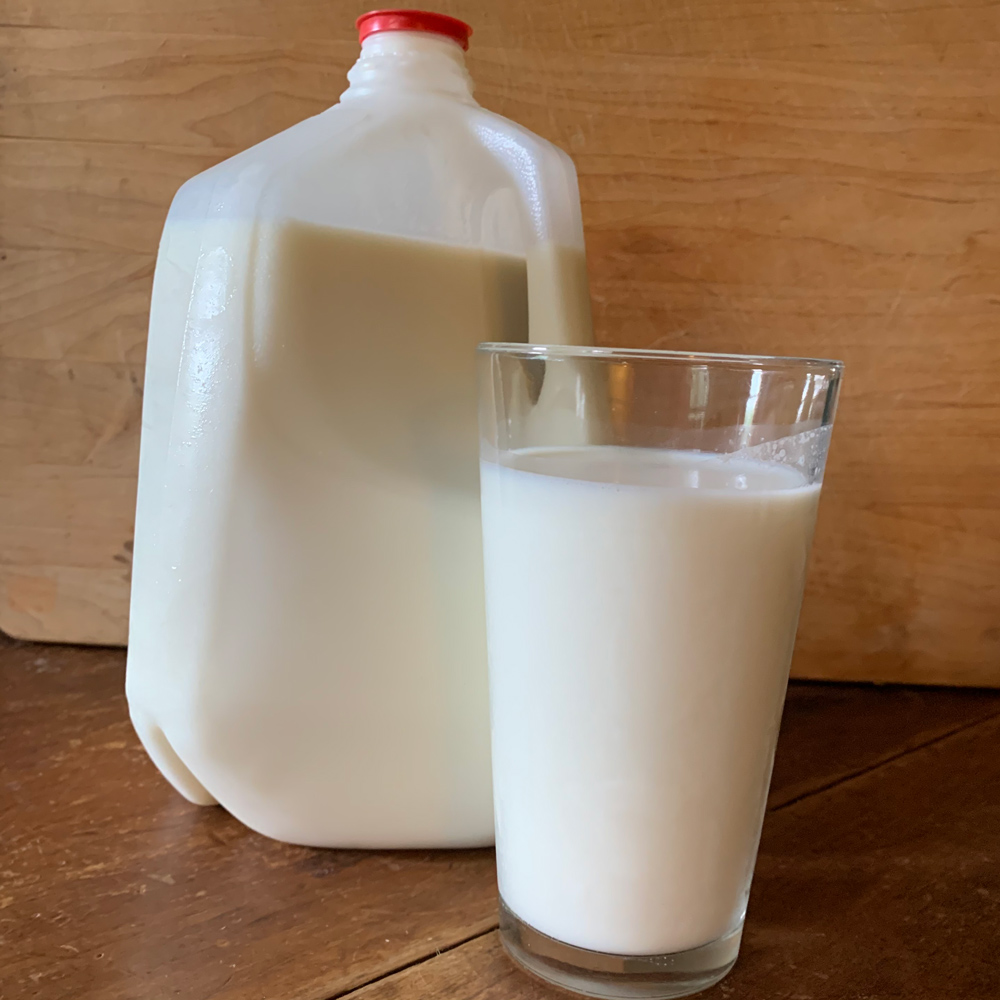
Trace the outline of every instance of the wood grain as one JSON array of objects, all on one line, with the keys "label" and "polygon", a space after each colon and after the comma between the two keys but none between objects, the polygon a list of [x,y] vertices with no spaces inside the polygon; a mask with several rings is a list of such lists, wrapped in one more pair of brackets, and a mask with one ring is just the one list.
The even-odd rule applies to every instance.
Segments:
[{"label": "wood grain", "polygon": [[342,32],[330,39],[293,42],[241,36],[164,36],[159,34],[8,28],[0,29],[0,52],[11,78],[0,114],[0,134],[17,137],[129,143],[142,142],[235,152],[326,108],[346,86],[345,72],[357,54],[357,42]]},{"label": "wood grain", "polygon": [[0,299],[4,306],[4,322],[0,332],[0,358],[21,361],[82,361],[113,364],[143,363],[150,287],[155,257],[149,254],[121,254],[96,251],[51,249],[19,250],[0,250]]},{"label": "wood grain", "polygon": [[[469,60],[481,102],[564,146],[579,165],[598,338],[607,344],[842,357],[848,370],[793,670],[799,675],[975,685],[1000,683],[1000,298],[1000,22],[992,2],[777,0],[701,5],[637,0],[443,5],[477,27]],[[3,0],[1,20],[0,193],[1,303],[15,318],[0,334],[0,368],[30,360],[68,361],[74,350],[109,366],[139,361],[148,269],[169,199],[183,178],[333,102],[356,50],[350,24],[357,11],[334,0],[263,4],[242,0],[94,0],[88,3]],[[52,368],[21,368],[6,378],[38,383],[23,390],[43,408],[7,407],[11,427],[39,426],[7,451],[0,477],[0,537],[39,531],[52,542],[23,565],[0,548],[0,594],[12,575],[49,580],[53,597],[29,617],[0,602],[0,627],[28,636],[125,641],[125,588],[94,587],[100,630],[86,629],[87,572],[100,581],[130,535],[131,496],[111,486],[93,532],[68,537],[57,504],[25,492],[31,475],[74,488],[72,463],[51,478],[33,451],[39,436],[58,436],[79,398],[52,381]],[[118,382],[92,375],[108,394],[83,422],[92,448],[122,423]],[[81,484],[95,471],[79,465]]]},{"label": "wood grain", "polygon": [[[714,3],[690,8],[673,2],[661,5],[658,18],[651,18],[648,0],[612,0],[603,4],[556,0],[538,0],[527,10],[519,4],[484,5],[477,0],[442,0],[435,8],[474,23],[478,46],[514,41],[523,47],[624,52],[665,51],[672,54],[759,56],[795,51],[851,50],[856,53],[883,52],[887,48],[932,44],[939,57],[957,43],[995,40],[998,29],[993,0],[968,0],[960,6],[943,0],[879,0],[878,4],[829,0],[752,0],[740,4]],[[249,3],[245,0],[172,0],[168,5],[154,0],[94,0],[56,3],[51,0],[0,0],[1,23],[13,25],[167,33],[237,34],[305,40],[337,37],[351,20],[341,5],[323,0],[293,0],[280,4]],[[806,25],[814,32],[805,38]]]},{"label": "wood grain", "polygon": [[184,179],[213,165],[221,157],[193,150],[93,142],[82,143],[53,140],[29,140],[0,138],[0,204],[3,214],[0,232],[0,249],[24,249],[90,250],[141,255],[145,258],[155,254],[169,202]]},{"label": "wood grain", "polygon": [[850,685],[793,681],[788,690],[768,799],[768,811],[780,810],[801,799],[854,778],[895,759],[1000,714],[1000,693],[962,689],[930,691],[917,687]]},{"label": "wood grain", "polygon": [[147,760],[128,721],[123,692],[123,653],[116,651],[17,645],[0,648],[0,766],[6,798],[0,819],[0,928],[4,957],[0,967],[0,995],[6,1000],[43,996],[48,1000],[157,1000],[167,995],[232,1000],[264,996],[321,1000],[448,947],[496,924],[493,852],[331,852],[290,846],[256,836],[221,810],[192,807],[169,788]]},{"label": "wood grain", "polygon": [[[996,995],[995,937],[1000,928],[1000,883],[995,832],[1000,821],[1000,765],[994,750],[1000,734],[1000,720],[993,719],[770,816],[766,822],[740,957],[731,975],[703,995],[707,1000],[735,997],[793,997],[811,1000],[841,1000],[845,997],[906,997],[910,1000],[936,1000],[943,996],[988,1000]],[[438,996],[464,1000],[556,1000],[567,995],[522,974],[504,954],[495,931],[351,994],[352,1000],[411,1000]]]},{"label": "wood grain", "polygon": [[[148,762],[126,717],[123,651],[0,641],[0,940],[0,996],[5,1000],[160,1000],[168,995],[211,1000],[327,1000],[442,952],[448,952],[374,988],[377,996],[524,996],[527,982],[501,959],[490,941],[457,947],[496,926],[493,852],[391,852],[323,851],[280,844],[255,835],[218,808],[200,809],[179,798]],[[960,795],[971,801],[994,780],[993,742],[981,768],[973,751],[938,765],[925,755],[989,724],[1000,712],[1000,693],[792,684],[783,723],[746,950],[737,975],[748,965],[769,969],[765,995],[783,996],[799,979],[787,963],[811,948],[800,969],[814,969],[839,980],[822,948],[857,947],[850,969],[878,959],[881,953],[858,938],[858,926],[833,922],[857,891],[895,877],[894,893],[921,901],[928,871],[942,864],[942,851],[919,839],[932,821],[939,832],[955,825],[955,850],[940,878],[961,874],[962,889],[972,887],[992,849],[983,839],[981,855],[970,853],[970,837],[995,838],[995,793],[976,834],[953,805]],[[859,800],[849,793],[908,755],[917,761],[894,792],[896,778],[875,786],[884,803],[875,814],[867,791]],[[953,914],[952,897],[945,897],[923,912]],[[907,834],[915,838],[907,853],[893,853]],[[807,909],[810,900],[831,910],[828,918]],[[867,830],[870,856],[856,845]],[[807,801],[815,801],[830,803],[805,813]],[[956,954],[975,955],[967,940]],[[811,837],[826,854],[810,853]],[[892,839],[878,848],[872,836]]]}]

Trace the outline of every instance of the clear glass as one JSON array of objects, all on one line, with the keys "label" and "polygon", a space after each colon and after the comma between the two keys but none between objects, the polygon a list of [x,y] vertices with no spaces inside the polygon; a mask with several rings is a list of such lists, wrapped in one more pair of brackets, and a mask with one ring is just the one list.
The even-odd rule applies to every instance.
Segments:
[{"label": "clear glass", "polygon": [[838,361],[485,343],[479,349],[482,504],[501,940],[516,962],[551,983],[596,997],[675,997],[698,991],[721,979],[736,961],[757,849],[841,373]]}]

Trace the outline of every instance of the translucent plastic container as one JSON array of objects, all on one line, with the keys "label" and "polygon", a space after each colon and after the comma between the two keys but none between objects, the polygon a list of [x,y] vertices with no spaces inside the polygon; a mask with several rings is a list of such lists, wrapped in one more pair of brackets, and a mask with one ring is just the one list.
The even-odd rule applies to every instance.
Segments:
[{"label": "translucent plastic container", "polygon": [[579,199],[574,167],[563,151],[476,104],[463,58],[470,29],[443,15],[385,12],[359,19],[363,47],[340,103],[191,179],[173,200],[160,245],[151,306],[137,506],[127,691],[133,723],[153,761],[181,793],[197,804],[219,803],[254,830],[279,839],[318,846],[405,847],[487,845],[493,834],[477,457],[475,346],[483,340],[589,343],[591,332]]}]

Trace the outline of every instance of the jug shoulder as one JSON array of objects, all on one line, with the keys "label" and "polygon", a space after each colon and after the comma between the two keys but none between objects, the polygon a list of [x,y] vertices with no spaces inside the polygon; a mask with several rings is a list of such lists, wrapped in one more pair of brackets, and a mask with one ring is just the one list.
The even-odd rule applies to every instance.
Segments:
[{"label": "jug shoulder", "polygon": [[508,146],[521,148],[537,163],[547,162],[558,163],[560,168],[576,176],[575,166],[570,156],[558,145],[523,126],[499,114],[478,106],[475,109],[475,119],[480,135],[492,145],[494,141],[499,141]]},{"label": "jug shoulder", "polygon": [[167,216],[167,223],[200,221],[212,214],[232,212],[243,214],[253,206],[247,204],[247,196],[258,194],[281,168],[315,155],[333,155],[350,141],[350,135],[366,118],[349,107],[335,105],[318,114],[303,120],[220,162],[185,181],[174,195]]}]

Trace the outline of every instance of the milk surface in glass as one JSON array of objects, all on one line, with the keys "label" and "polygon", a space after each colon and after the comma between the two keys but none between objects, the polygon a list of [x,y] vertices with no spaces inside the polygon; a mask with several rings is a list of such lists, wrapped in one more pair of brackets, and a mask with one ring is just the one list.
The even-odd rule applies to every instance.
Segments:
[{"label": "milk surface in glass", "polygon": [[544,934],[582,948],[619,954],[652,955],[695,949],[739,926],[746,906],[795,632],[820,487],[792,467],[701,453],[609,446],[515,450],[481,466],[498,872],[501,896],[517,917]]}]

